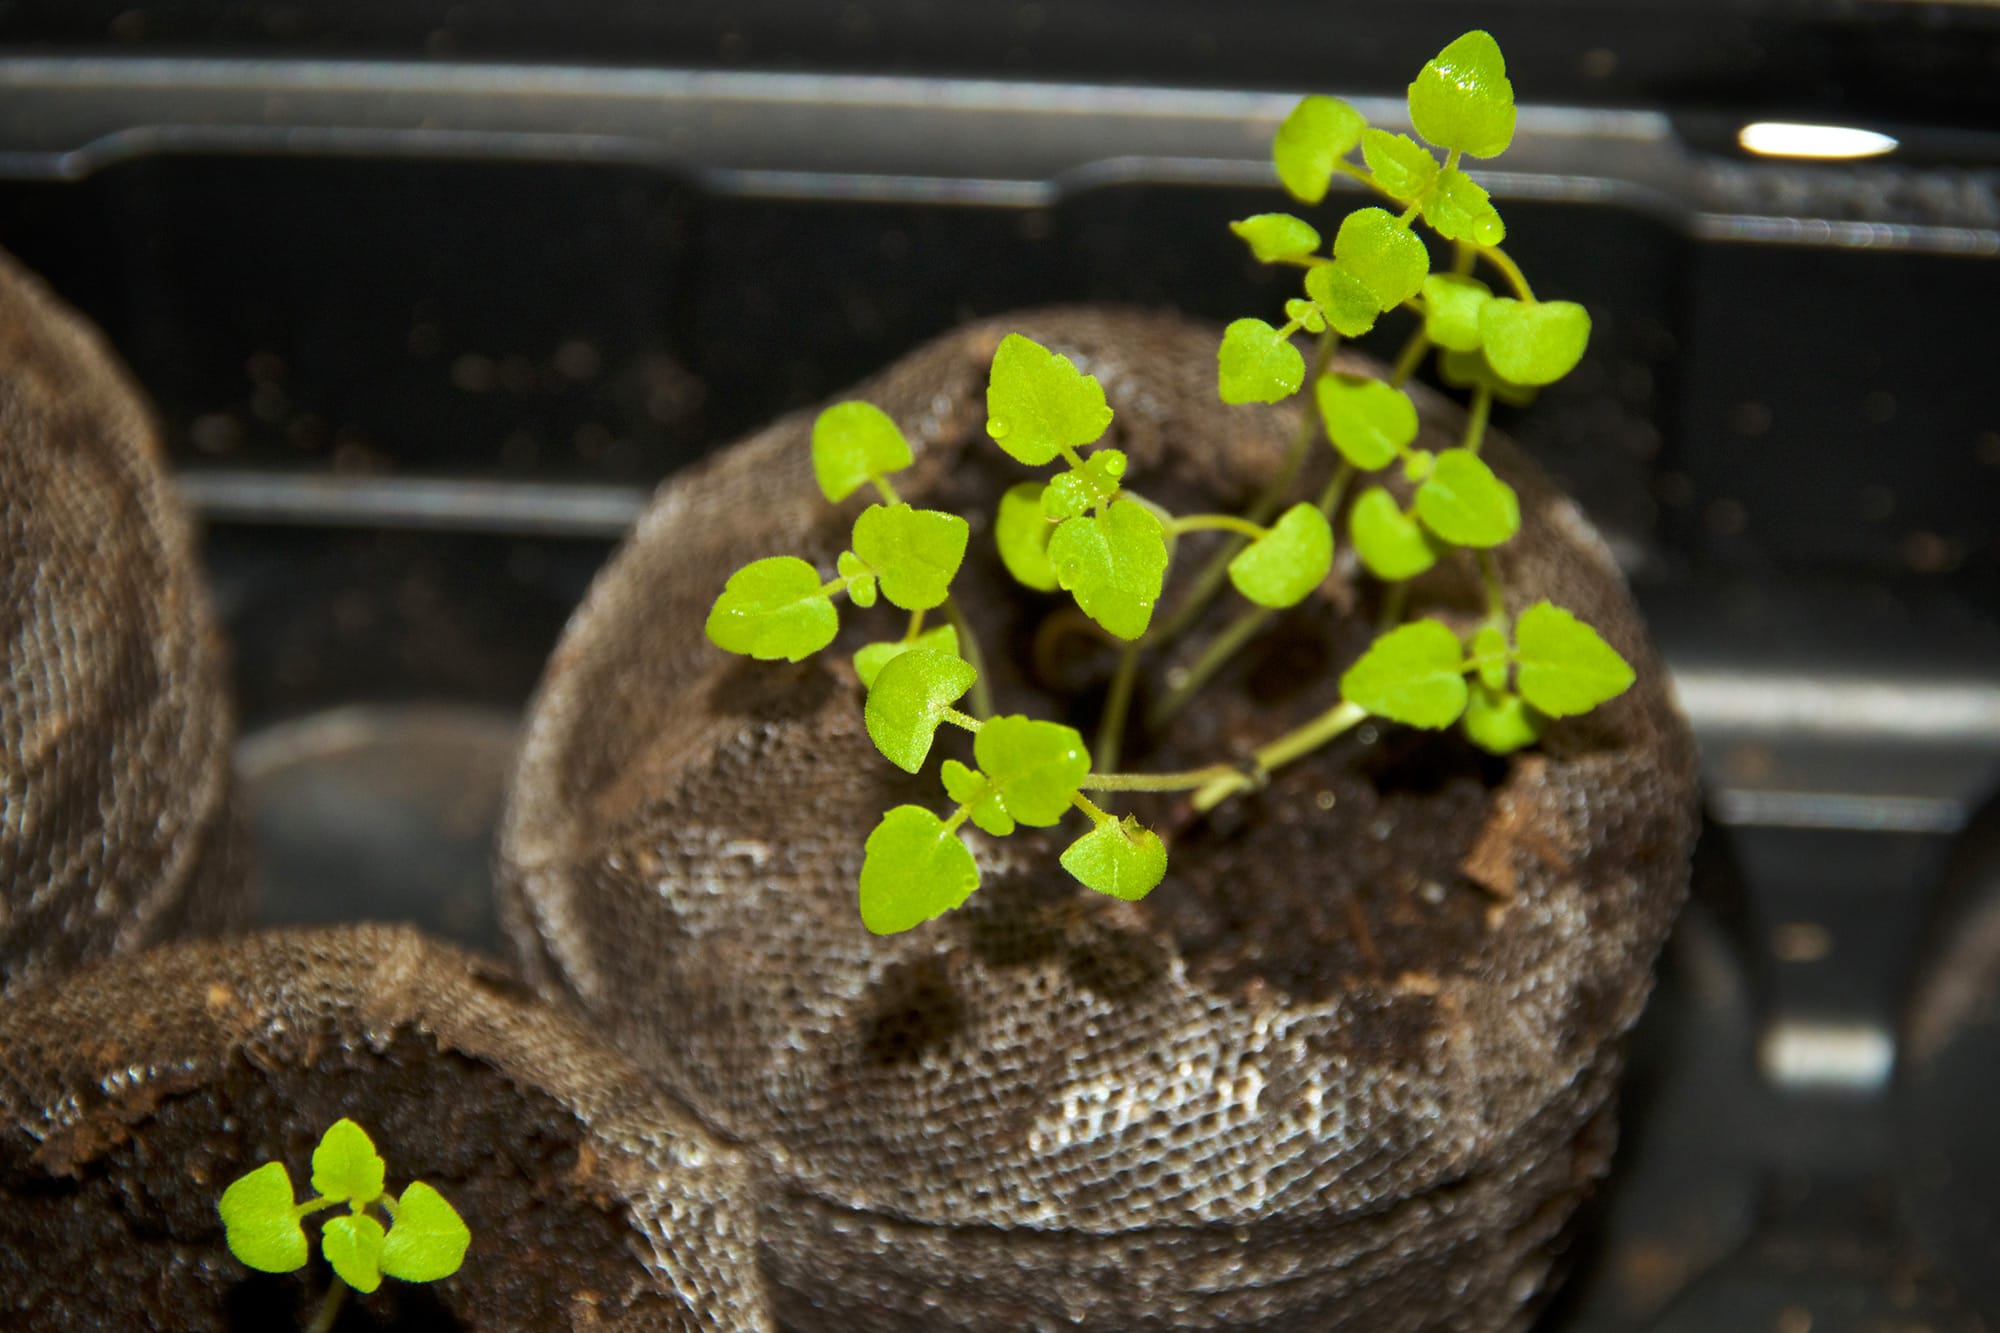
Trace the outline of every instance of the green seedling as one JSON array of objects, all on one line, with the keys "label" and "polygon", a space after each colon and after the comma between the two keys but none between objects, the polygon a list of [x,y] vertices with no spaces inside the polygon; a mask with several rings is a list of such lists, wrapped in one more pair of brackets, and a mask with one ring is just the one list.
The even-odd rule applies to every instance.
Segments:
[{"label": "green seedling", "polygon": [[[1273,773],[1371,717],[1422,729],[1457,727],[1472,744],[1501,755],[1538,742],[1549,720],[1586,712],[1629,688],[1634,671],[1591,626],[1545,601],[1510,615],[1496,554],[1521,528],[1520,500],[1479,455],[1494,401],[1520,406],[1575,367],[1589,342],[1589,313],[1572,302],[1539,300],[1501,244],[1507,231],[1496,205],[1463,164],[1504,151],[1517,119],[1502,55],[1489,34],[1472,31],[1449,45],[1410,84],[1408,107],[1418,138],[1374,127],[1338,98],[1306,97],[1277,130],[1272,159],[1280,184],[1303,204],[1322,202],[1337,179],[1380,197],[1326,229],[1286,213],[1260,213],[1230,225],[1257,262],[1302,270],[1281,324],[1250,316],[1229,323],[1217,352],[1217,393],[1226,404],[1281,403],[1311,385],[1311,404],[1276,480],[1243,514],[1172,514],[1135,488],[1124,452],[1100,445],[1114,418],[1100,383],[1057,352],[1010,333],[992,358],[986,433],[1016,463],[1041,472],[1008,488],[991,523],[1000,561],[1028,595],[1065,594],[1122,652],[1093,745],[1067,725],[993,712],[978,638],[950,594],[972,526],[960,517],[903,505],[891,480],[913,457],[896,423],[868,403],[842,403],[822,413],[812,433],[812,468],[829,502],[872,487],[882,501],[861,511],[831,577],[793,556],[758,560],[731,575],[707,622],[708,637],[733,653],[797,660],[825,648],[838,634],[837,595],[865,609],[879,596],[910,614],[904,634],[856,651],[867,731],[884,757],[912,774],[926,768],[942,727],[972,732],[972,764],[946,757],[938,770],[949,813],[909,804],[890,809],[867,839],[859,886],[862,923],[877,934],[907,930],[962,904],[979,886],[979,864],[961,834],[968,823],[991,839],[1082,813],[1090,827],[1059,856],[1061,865],[1088,888],[1126,900],[1141,899],[1165,879],[1169,850],[1156,832],[1095,802],[1128,792],[1184,792],[1197,814],[1263,785]],[[1250,760],[1172,773],[1119,772],[1116,760],[1140,663],[1188,633],[1227,586],[1247,603],[1142,720],[1149,732],[1163,729],[1276,613],[1315,597],[1332,574],[1341,519],[1360,568],[1382,585],[1382,632],[1339,677],[1339,699],[1318,717],[1259,746]],[[1404,615],[1406,584],[1446,560],[1474,561],[1485,590],[1485,615],[1469,628]],[[1434,352],[1439,379],[1468,393],[1468,426],[1453,448],[1418,448],[1419,414],[1403,385]],[[1417,322],[1387,379],[1333,372],[1334,350],[1400,309]],[[1224,544],[1187,580],[1175,606],[1160,613],[1181,537],[1222,532]],[[1293,493],[1319,440],[1333,451],[1331,479],[1313,496]],[[1419,224],[1452,259],[1441,271]],[[1475,275],[1484,264],[1505,294]]]},{"label": "green seedling", "polygon": [[472,1234],[451,1204],[429,1184],[412,1181],[398,1196],[385,1189],[385,1164],[367,1134],[354,1121],[343,1118],[328,1128],[312,1155],[312,1198],[299,1202],[284,1164],[270,1161],[234,1181],[224,1192],[218,1206],[229,1250],[245,1265],[263,1272],[291,1273],[308,1263],[309,1245],[302,1221],[313,1214],[345,1203],[347,1212],[326,1219],[321,1225],[321,1251],[336,1275],[310,1333],[330,1329],[349,1287],[364,1294],[375,1292],[385,1276],[416,1283],[436,1281],[459,1271]]}]

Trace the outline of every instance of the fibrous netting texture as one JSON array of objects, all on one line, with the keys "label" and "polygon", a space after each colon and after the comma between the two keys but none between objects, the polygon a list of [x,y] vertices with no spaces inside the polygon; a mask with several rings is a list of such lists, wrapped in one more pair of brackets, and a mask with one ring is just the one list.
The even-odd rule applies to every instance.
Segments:
[{"label": "fibrous netting texture", "polygon": [[[1486,759],[1460,739],[1371,724],[1279,772],[1268,787],[1198,820],[1172,795],[1126,803],[1170,842],[1167,880],[1140,904],[1090,894],[1057,869],[1056,854],[1079,830],[968,837],[984,879],[965,907],[903,935],[869,936],[855,908],[863,841],[884,810],[907,800],[945,808],[934,772],[909,779],[874,753],[847,653],[903,631],[897,612],[850,613],[834,649],[795,666],[734,659],[705,642],[701,624],[729,573],[754,557],[799,554],[829,572],[867,495],[830,507],[811,478],[808,414],[784,420],[667,484],[567,630],[535,703],[503,837],[504,909],[528,970],[579,1003],[713,1124],[765,1153],[765,1257],[783,1320],[799,1329],[1504,1329],[1530,1319],[1560,1228],[1607,1162],[1618,1041],[1644,1005],[1653,960],[1685,893],[1694,806],[1692,746],[1616,569],[1577,509],[1501,438],[1484,455],[1521,493],[1524,531],[1498,555],[1514,612],[1548,596],[1599,628],[1640,672],[1627,695],[1509,760]],[[1127,484],[1178,512],[1241,510],[1278,470],[1300,409],[1226,408],[1215,399],[1215,330],[1152,314],[1066,309],[977,324],[927,345],[850,393],[883,407],[910,438],[918,461],[895,481],[905,500],[970,516],[972,548],[955,589],[981,635],[999,709],[1091,726],[1117,658],[1062,600],[1011,589],[994,551],[990,516],[1003,489],[1030,476],[986,439],[986,372],[1002,334],[1021,331],[1099,377],[1118,416],[1104,442],[1130,454]],[[1182,769],[1236,757],[1337,702],[1339,675],[1372,637],[1380,594],[1344,551],[1333,579],[1259,637],[1171,724],[1129,734],[1124,768]],[[1447,560],[1411,585],[1409,607],[1471,631],[1485,609],[1471,560]],[[1132,715],[1145,719],[1203,643],[1243,610],[1226,596],[1140,680]],[[1463,421],[1451,405],[1419,393],[1426,449],[1454,445]],[[1174,569],[1198,568],[1222,537],[1183,536]],[[1334,464],[1321,439],[1300,489],[1314,495]]]},{"label": "fibrous netting texture", "polygon": [[214,932],[247,919],[251,892],[238,826],[231,809],[230,718],[217,642],[186,522],[169,488],[154,427],[142,401],[93,331],[5,256],[0,256],[0,690],[0,991],[60,974],[83,962],[182,935]]},{"label": "fibrous netting texture", "polygon": [[[489,965],[400,927],[365,926],[279,932],[167,946],[16,994],[0,1011],[0,1322],[10,1329],[145,1328],[243,1330],[292,1325],[289,1296],[229,1256],[215,1204],[230,1181],[267,1161],[284,1161],[303,1200],[317,1138],[343,1115],[363,1125],[387,1161],[391,1191],[419,1178],[444,1193],[471,1227],[474,1241],[458,1274],[422,1288],[391,1281],[361,1303],[397,1327],[498,1330],[765,1330],[771,1327],[756,1270],[756,1193],[742,1153],[716,1140],[655,1082],[576,1019],[539,1002]],[[317,1260],[295,1279],[307,1311],[328,1280]],[[277,1304],[277,1316],[252,1317],[258,1299]]]}]

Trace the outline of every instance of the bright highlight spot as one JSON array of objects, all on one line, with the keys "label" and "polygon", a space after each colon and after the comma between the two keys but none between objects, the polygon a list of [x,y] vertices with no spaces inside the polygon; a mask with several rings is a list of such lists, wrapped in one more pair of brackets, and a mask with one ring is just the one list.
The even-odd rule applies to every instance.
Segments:
[{"label": "bright highlight spot", "polygon": [[1856,159],[1883,155],[1899,147],[1894,137],[1872,131],[1849,127],[1782,122],[1755,122],[1744,126],[1739,133],[1739,143],[1746,151],[1764,156],[1830,160]]}]

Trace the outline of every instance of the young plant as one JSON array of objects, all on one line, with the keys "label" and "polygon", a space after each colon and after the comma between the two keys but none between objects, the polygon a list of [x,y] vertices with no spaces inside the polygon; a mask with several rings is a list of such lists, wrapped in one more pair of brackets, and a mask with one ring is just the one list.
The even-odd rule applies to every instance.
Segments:
[{"label": "young plant", "polygon": [[[331,1125],[312,1154],[312,1184],[317,1196],[298,1203],[284,1164],[270,1161],[234,1181],[224,1192],[218,1206],[230,1251],[249,1268],[276,1273],[294,1272],[309,1260],[309,1244],[301,1222],[312,1214],[346,1203],[348,1212],[326,1219],[321,1226],[321,1251],[336,1275],[312,1329],[320,1333],[331,1327],[348,1287],[366,1294],[376,1291],[385,1275],[409,1282],[431,1282],[450,1276],[460,1268],[472,1235],[458,1213],[434,1188],[420,1181],[407,1185],[399,1196],[385,1189],[385,1164],[366,1132],[345,1117]],[[380,1211],[387,1227],[370,1210]]]},{"label": "young plant", "polygon": [[[1157,833],[1100,807],[1086,793],[1189,791],[1194,810],[1206,812],[1371,717],[1424,729],[1458,726],[1473,744],[1501,755],[1537,742],[1547,719],[1585,713],[1629,687],[1633,670],[1588,624],[1546,601],[1510,615],[1495,553],[1520,529],[1519,499],[1480,456],[1493,400],[1519,405],[1575,367],[1589,339],[1589,315],[1579,304],[1539,300],[1501,244],[1506,228],[1490,197],[1461,164],[1505,150],[1516,123],[1512,90],[1497,43],[1477,30],[1449,44],[1409,85],[1410,120],[1425,142],[1374,127],[1338,98],[1306,97],[1279,127],[1272,154],[1279,181],[1299,201],[1318,204],[1341,177],[1388,202],[1348,213],[1327,247],[1315,226],[1289,213],[1264,213],[1231,224],[1257,260],[1303,271],[1281,325],[1246,317],[1228,325],[1218,351],[1218,394],[1226,404],[1279,403],[1311,383],[1313,399],[1276,480],[1245,514],[1173,514],[1131,488],[1126,454],[1098,444],[1114,418],[1098,380],[1023,336],[1008,334],[993,356],[986,433],[1013,460],[1050,474],[1009,488],[993,522],[999,557],[1015,581],[1035,593],[1061,592],[1123,649],[1093,751],[1070,726],[992,712],[977,637],[949,593],[970,533],[964,519],[902,504],[889,478],[913,460],[908,444],[888,415],[863,402],[842,403],[821,413],[811,437],[814,471],[829,502],[871,485],[883,500],[860,513],[832,580],[793,556],[759,560],[733,574],[707,621],[708,637],[729,651],[796,661],[829,645],[838,631],[837,595],[865,609],[880,595],[911,614],[904,634],[857,651],[867,730],[884,757],[912,774],[922,769],[943,724],[973,732],[972,766],[948,757],[938,775],[953,808],[943,816],[916,804],[890,809],[867,840],[858,890],[863,923],[878,934],[906,930],[961,904],[980,884],[977,863],[959,833],[967,821],[995,839],[1081,811],[1091,826],[1060,855],[1062,867],[1095,891],[1138,900],[1163,881],[1168,851]],[[1340,677],[1340,698],[1318,717],[1259,746],[1251,763],[1156,774],[1115,771],[1138,665],[1191,630],[1226,583],[1247,603],[1143,721],[1162,729],[1277,612],[1306,600],[1330,574],[1343,504],[1346,534],[1367,574],[1384,585],[1382,633]],[[1445,558],[1474,561],[1486,592],[1485,618],[1464,634],[1438,618],[1404,619],[1406,585]],[[1402,385],[1433,351],[1444,383],[1469,392],[1468,424],[1458,446],[1436,452],[1415,447],[1419,414]],[[1387,380],[1331,371],[1335,348],[1400,308],[1418,319]],[[1190,578],[1170,614],[1157,618],[1180,535],[1211,530],[1229,534],[1225,547]],[[1331,478],[1315,495],[1294,494],[1316,437],[1335,452]],[[1400,467],[1410,501],[1377,482],[1347,501],[1356,479]],[[1418,222],[1450,249],[1450,267],[1437,271]],[[1483,264],[1498,274],[1510,296],[1474,276]],[[940,607],[950,623],[926,629],[926,613]],[[1292,339],[1314,336],[1311,366]]]}]

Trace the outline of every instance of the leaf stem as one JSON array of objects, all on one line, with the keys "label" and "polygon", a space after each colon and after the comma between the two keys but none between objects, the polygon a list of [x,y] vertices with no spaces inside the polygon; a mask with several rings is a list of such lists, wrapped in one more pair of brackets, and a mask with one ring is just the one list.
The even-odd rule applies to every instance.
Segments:
[{"label": "leaf stem", "polygon": [[901,497],[887,476],[870,473],[868,479],[882,496],[885,503],[893,506],[902,503]]},{"label": "leaf stem", "polygon": [[1401,622],[1410,582],[1406,579],[1395,581],[1387,586],[1378,615],[1378,633],[1384,633],[1394,628]]},{"label": "leaf stem", "polygon": [[321,1196],[316,1197],[295,1205],[292,1210],[294,1218],[300,1220],[314,1213],[336,1205],[342,1201]]},{"label": "leaf stem", "polygon": [[970,692],[974,712],[983,716],[991,716],[995,711],[990,687],[988,683],[984,656],[976,633],[954,597],[948,596],[942,605],[945,616],[957,633],[960,655],[977,673]]},{"label": "leaf stem", "polygon": [[1369,716],[1360,706],[1344,700],[1313,720],[1259,748],[1254,754],[1255,768],[1252,772],[1231,771],[1227,778],[1219,777],[1197,790],[1192,799],[1193,809],[1205,813],[1232,795],[1256,786],[1274,770],[1298,759],[1336,738]]},{"label": "leaf stem", "polygon": [[1489,420],[1493,396],[1491,385],[1481,383],[1474,388],[1466,429],[1463,438],[1463,447],[1476,455],[1480,450]]},{"label": "leaf stem", "polygon": [[1498,571],[1496,558],[1490,550],[1480,550],[1476,553],[1487,603],[1489,623],[1504,624],[1507,618],[1504,587]]},{"label": "leaf stem", "polygon": [[1355,473],[1353,465],[1343,459],[1320,493],[1316,506],[1323,515],[1331,519]]},{"label": "leaf stem", "polygon": [[983,723],[977,718],[955,709],[947,707],[941,715],[941,720],[948,722],[970,732],[977,733],[982,729]]},{"label": "leaf stem", "polygon": [[1176,535],[1193,531],[1218,530],[1240,534],[1254,540],[1261,538],[1270,530],[1260,524],[1235,515],[1216,513],[1212,514],[1198,514],[1175,517],[1166,526],[1169,533]]},{"label": "leaf stem", "polygon": [[1479,254],[1501,271],[1522,301],[1533,303],[1535,299],[1532,290],[1518,265],[1499,247],[1479,247]]},{"label": "leaf stem", "polygon": [[1176,717],[1224,664],[1245,644],[1259,632],[1272,614],[1268,609],[1254,605],[1248,608],[1209,642],[1197,658],[1176,681],[1168,694],[1148,711],[1146,721],[1149,730],[1156,732]]},{"label": "leaf stem", "polygon": [[336,1274],[312,1320],[306,1328],[305,1333],[330,1333],[336,1323],[348,1290],[348,1284]]},{"label": "leaf stem", "polygon": [[1107,772],[1089,774],[1080,785],[1083,790],[1121,792],[1168,792],[1195,789],[1226,776],[1239,776],[1238,770],[1227,764],[1218,763],[1198,769],[1164,773],[1125,773]]},{"label": "leaf stem", "polygon": [[1071,795],[1072,805],[1090,817],[1094,825],[1100,826],[1106,823],[1116,822],[1117,817],[1105,811],[1082,795],[1080,791]]},{"label": "leaf stem", "polygon": [[919,637],[922,632],[927,612],[921,608],[911,612],[910,621],[902,642],[907,643],[913,643]]},{"label": "leaf stem", "polygon": [[1124,646],[1108,693],[1097,736],[1096,754],[1100,762],[1115,768],[1118,761],[1141,653],[1140,642],[1132,641]]},{"label": "leaf stem", "polygon": [[1406,342],[1394,365],[1389,383],[1400,388],[1412,375],[1431,345],[1429,337],[1424,327],[1420,326]]}]

